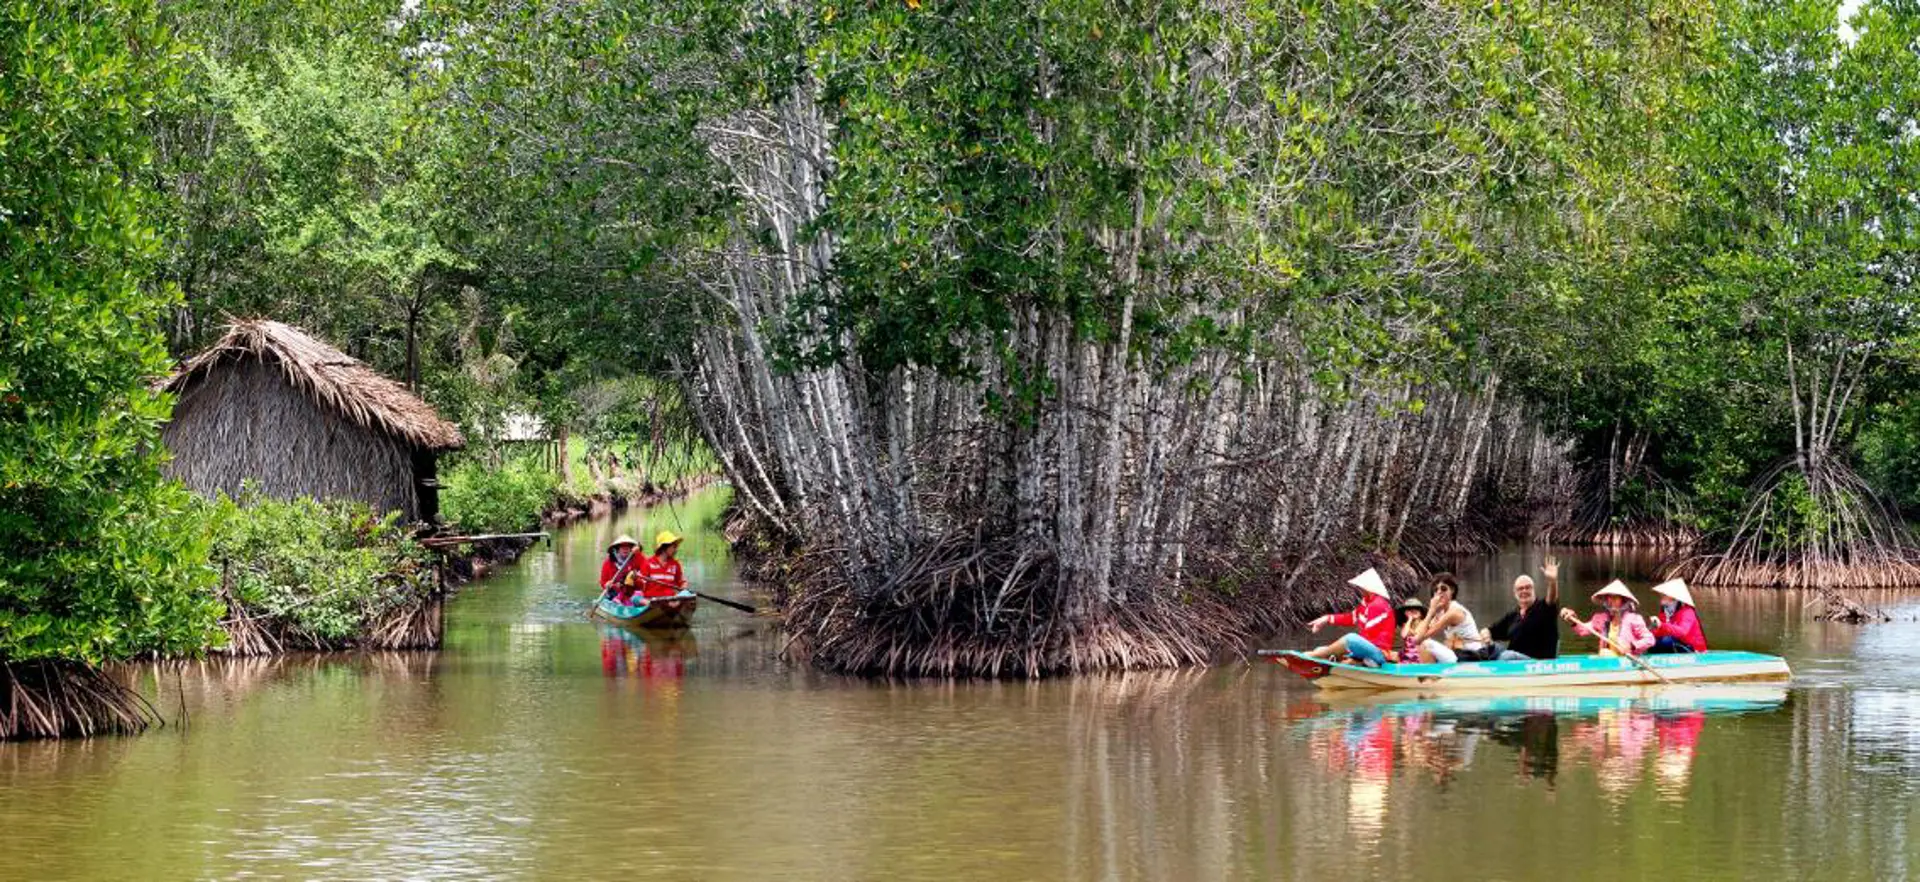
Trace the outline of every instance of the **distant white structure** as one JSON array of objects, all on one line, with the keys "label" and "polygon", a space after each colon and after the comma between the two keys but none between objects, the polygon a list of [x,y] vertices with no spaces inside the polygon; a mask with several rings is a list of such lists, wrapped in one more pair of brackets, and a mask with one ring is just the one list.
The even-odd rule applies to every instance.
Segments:
[{"label": "distant white structure", "polygon": [[522,412],[509,412],[503,419],[499,440],[505,442],[528,442],[549,440],[550,436],[547,425],[543,419],[536,415]]}]

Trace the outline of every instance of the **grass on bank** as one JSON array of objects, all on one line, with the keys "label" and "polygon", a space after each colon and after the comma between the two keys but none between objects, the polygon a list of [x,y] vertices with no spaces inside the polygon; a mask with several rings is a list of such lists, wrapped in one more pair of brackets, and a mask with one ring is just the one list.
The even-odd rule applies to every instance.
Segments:
[{"label": "grass on bank", "polygon": [[261,497],[249,488],[236,500],[223,496],[205,504],[205,522],[212,536],[210,561],[220,574],[216,589],[229,608],[222,623],[231,652],[249,654],[351,647],[405,648],[424,635],[413,634],[411,618],[430,605],[437,585],[431,553],[411,539],[410,531],[393,512],[382,516],[363,503],[305,498],[284,501]]}]

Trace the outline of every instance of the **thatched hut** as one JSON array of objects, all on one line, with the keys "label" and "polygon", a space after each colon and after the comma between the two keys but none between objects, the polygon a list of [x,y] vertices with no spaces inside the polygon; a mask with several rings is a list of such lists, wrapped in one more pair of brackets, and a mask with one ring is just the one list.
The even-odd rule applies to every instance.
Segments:
[{"label": "thatched hut", "polygon": [[382,511],[398,510],[409,520],[437,518],[435,456],[462,445],[461,432],[405,387],[300,330],[278,322],[251,320],[235,322],[217,344],[186,362],[163,386],[178,396],[175,410],[161,437],[173,455],[167,471],[200,494],[238,493],[244,481],[255,481],[262,493],[274,497],[348,498],[364,501]]}]

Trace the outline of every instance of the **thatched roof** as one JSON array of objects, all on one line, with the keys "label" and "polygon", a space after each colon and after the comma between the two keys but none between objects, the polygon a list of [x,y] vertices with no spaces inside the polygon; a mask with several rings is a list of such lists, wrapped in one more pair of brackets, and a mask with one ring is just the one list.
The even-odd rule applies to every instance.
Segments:
[{"label": "thatched roof", "polygon": [[268,320],[240,320],[230,325],[226,334],[215,345],[184,363],[162,386],[166,391],[180,392],[192,378],[224,362],[254,357],[280,366],[293,386],[311,395],[321,406],[339,412],[364,428],[393,435],[417,447],[435,451],[461,447],[464,441],[457,427],[440,416],[405,387],[295,327]]}]

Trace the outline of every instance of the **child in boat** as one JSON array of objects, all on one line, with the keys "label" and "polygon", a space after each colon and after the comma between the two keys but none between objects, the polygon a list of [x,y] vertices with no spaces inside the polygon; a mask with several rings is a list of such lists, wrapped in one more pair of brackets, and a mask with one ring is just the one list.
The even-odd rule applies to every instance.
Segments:
[{"label": "child in boat", "polygon": [[607,558],[603,562],[600,574],[600,583],[605,597],[610,597],[623,604],[627,603],[632,592],[629,578],[642,562],[633,558],[638,546],[637,541],[629,535],[621,534],[608,548]]},{"label": "child in boat", "polygon": [[1594,603],[1604,606],[1583,624],[1572,610],[1563,610],[1562,617],[1573,626],[1576,633],[1582,636],[1602,636],[1598,654],[1604,656],[1617,655],[1621,650],[1634,655],[1643,654],[1654,645],[1655,639],[1644,619],[1637,611],[1637,601],[1621,580],[1614,580],[1591,596]]},{"label": "child in boat", "polygon": [[1420,640],[1419,636],[1425,624],[1427,609],[1426,604],[1417,597],[1410,597],[1400,603],[1396,610],[1396,618],[1400,623],[1398,631],[1399,640],[1397,658],[1390,653],[1392,660],[1405,663],[1421,660],[1419,650]]},{"label": "child in boat", "polygon": [[1660,612],[1652,620],[1655,643],[1649,653],[1682,653],[1705,652],[1708,648],[1690,592],[1683,580],[1673,579],[1655,586],[1652,590],[1661,595]]},{"label": "child in boat", "polygon": [[1350,612],[1320,616],[1309,623],[1310,630],[1316,633],[1328,624],[1358,628],[1357,632],[1348,634],[1330,644],[1313,649],[1306,654],[1316,658],[1336,660],[1349,659],[1366,666],[1377,667],[1388,663],[1387,651],[1395,644],[1394,617],[1388,592],[1384,582],[1374,569],[1370,568],[1347,582],[1361,591],[1361,603]]}]

